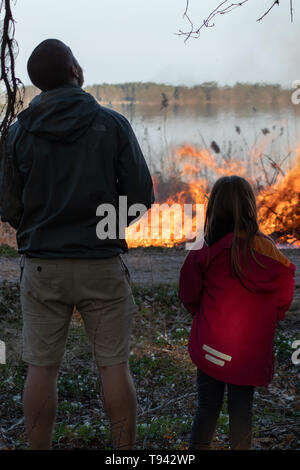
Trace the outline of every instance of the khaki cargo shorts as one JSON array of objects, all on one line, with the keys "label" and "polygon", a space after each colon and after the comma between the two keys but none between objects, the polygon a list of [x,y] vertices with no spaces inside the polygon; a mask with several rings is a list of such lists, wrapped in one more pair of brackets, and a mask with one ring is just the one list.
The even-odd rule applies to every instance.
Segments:
[{"label": "khaki cargo shorts", "polygon": [[23,319],[23,346],[22,359],[29,364],[40,366],[59,365],[64,355],[70,321],[75,305],[81,314],[97,365],[102,366],[114,365],[127,361],[129,353],[129,344],[133,315],[136,310],[131,288],[129,272],[120,255],[104,259],[47,259],[23,258],[24,267],[21,276],[21,300]]}]

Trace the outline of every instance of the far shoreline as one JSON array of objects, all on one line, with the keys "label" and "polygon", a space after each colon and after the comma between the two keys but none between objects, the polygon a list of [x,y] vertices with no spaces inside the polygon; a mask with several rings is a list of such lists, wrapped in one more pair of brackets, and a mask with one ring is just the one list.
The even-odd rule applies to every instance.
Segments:
[{"label": "far shoreline", "polygon": [[[217,82],[210,82],[190,87],[184,86],[175,86],[171,85],[147,82],[131,82],[133,83],[111,84],[97,84],[84,86],[83,89],[94,97],[102,106],[144,106],[151,107],[160,106],[162,110],[170,106],[184,106],[189,107],[200,106],[215,106],[230,107],[252,105],[254,108],[258,106],[267,106],[288,107],[292,105],[295,108],[299,108],[292,104],[291,97],[295,89],[291,88],[283,88],[280,84],[251,83],[237,83],[232,86],[219,86]],[[40,93],[40,90],[33,86],[26,86],[24,103],[25,107],[36,95]]]}]

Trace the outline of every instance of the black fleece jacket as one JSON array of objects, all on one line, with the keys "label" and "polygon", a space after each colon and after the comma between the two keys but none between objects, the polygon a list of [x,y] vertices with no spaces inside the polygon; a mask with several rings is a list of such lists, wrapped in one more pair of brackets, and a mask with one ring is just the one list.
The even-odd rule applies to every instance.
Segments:
[{"label": "black fleece jacket", "polygon": [[0,213],[2,221],[10,223],[17,231],[17,240],[19,253],[34,257],[45,258],[100,258],[112,256],[128,250],[126,242],[117,232],[117,239],[99,239],[96,233],[96,228],[101,218],[96,215],[97,207],[102,204],[110,204],[115,207],[118,215],[119,196],[127,196],[128,206],[136,203],[143,204],[148,209],[154,201],[152,180],[146,162],[130,124],[124,116],[112,110],[100,106],[92,96],[76,85],[67,85],[47,92],[43,92],[32,100],[28,108],[19,114],[18,119],[10,128],[6,144],[6,154],[2,160],[0,179]]}]

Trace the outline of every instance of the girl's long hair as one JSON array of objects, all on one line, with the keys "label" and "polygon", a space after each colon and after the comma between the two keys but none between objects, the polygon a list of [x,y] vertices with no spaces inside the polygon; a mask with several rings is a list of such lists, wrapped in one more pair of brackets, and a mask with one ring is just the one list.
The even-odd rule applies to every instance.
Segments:
[{"label": "girl's long hair", "polygon": [[226,176],[217,180],[212,189],[208,202],[204,227],[205,239],[208,245],[210,245],[217,241],[228,233],[233,231],[233,241],[231,249],[231,266],[233,273],[240,278],[244,275],[239,254],[239,236],[242,236],[244,240],[244,253],[245,263],[248,269],[249,267],[247,255],[249,247],[252,257],[262,266],[256,258],[252,246],[252,240],[259,230],[255,195],[249,182],[244,178],[237,176]]}]

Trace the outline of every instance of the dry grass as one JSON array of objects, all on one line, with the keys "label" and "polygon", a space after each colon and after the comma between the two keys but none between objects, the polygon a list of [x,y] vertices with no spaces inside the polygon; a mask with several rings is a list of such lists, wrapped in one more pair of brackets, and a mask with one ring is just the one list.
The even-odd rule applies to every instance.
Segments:
[{"label": "dry grass", "polygon": [[[195,369],[188,356],[187,343],[191,319],[179,304],[176,285],[164,284],[147,288],[141,285],[134,286],[134,293],[139,309],[135,319],[132,337],[132,349],[130,364],[138,395],[138,449],[186,449],[196,402]],[[108,424],[100,400],[100,383],[80,317],[76,312],[71,325],[66,354],[62,367],[58,385],[59,395],[59,406],[54,441],[54,449],[111,449]],[[269,389],[257,389],[254,407],[254,437],[253,448],[258,449],[300,449],[300,430],[299,426],[300,408],[300,390],[299,386],[300,368],[291,363],[291,344],[293,339],[297,339],[300,312],[296,310],[288,315],[276,337],[277,374]],[[27,368],[20,360],[22,326],[18,284],[2,283],[0,290],[0,336],[7,342],[8,364],[1,366],[0,398],[1,406],[0,416],[1,422],[0,448],[17,449],[28,447],[24,429],[22,403],[21,397]],[[228,449],[228,420],[225,404],[218,423],[214,445],[216,449]]]}]

